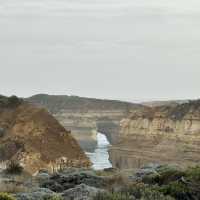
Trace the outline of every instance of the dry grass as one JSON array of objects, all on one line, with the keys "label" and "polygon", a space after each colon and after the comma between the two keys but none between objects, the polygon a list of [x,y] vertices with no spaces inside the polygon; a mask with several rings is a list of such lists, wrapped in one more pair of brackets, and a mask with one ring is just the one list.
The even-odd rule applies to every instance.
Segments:
[{"label": "dry grass", "polygon": [[121,171],[117,170],[116,171],[108,170],[109,171],[101,170],[97,170],[99,171],[95,171],[95,174],[104,178],[106,182],[106,189],[110,190],[110,191],[114,189],[118,190],[122,187],[127,186],[129,186],[130,182],[129,176],[132,175],[133,175],[134,171],[132,170],[126,170]]},{"label": "dry grass", "polygon": [[[0,192],[11,193],[26,192],[30,190],[31,189],[30,184],[33,185],[34,185],[33,182],[32,177],[28,174],[24,172],[22,174],[16,175],[10,175],[6,173],[1,173],[0,176]],[[26,184],[29,183],[28,185]]]},{"label": "dry grass", "polygon": [[128,178],[120,174],[115,174],[117,175],[110,176],[105,179],[106,181],[106,189],[108,189],[108,191],[118,190],[125,186],[128,186],[130,183],[131,182],[127,179]]},{"label": "dry grass", "polygon": [[14,193],[25,192],[27,191],[27,188],[20,184],[12,183],[0,183],[0,192],[10,193]]}]

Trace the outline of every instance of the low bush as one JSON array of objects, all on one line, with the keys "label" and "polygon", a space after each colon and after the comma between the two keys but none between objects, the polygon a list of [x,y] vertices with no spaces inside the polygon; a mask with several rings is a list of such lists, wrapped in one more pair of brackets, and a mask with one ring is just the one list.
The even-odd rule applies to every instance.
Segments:
[{"label": "low bush", "polygon": [[1,106],[6,107],[16,107],[20,105],[23,101],[23,99],[17,97],[13,95],[14,96],[8,97],[7,97],[0,95],[0,108]]},{"label": "low bush", "polygon": [[187,169],[186,172],[186,178],[191,181],[194,182],[200,182],[200,166],[195,166],[197,167],[192,167]]},{"label": "low bush", "polygon": [[0,193],[0,200],[16,200],[14,197],[6,193]]},{"label": "low bush", "polygon": [[132,200],[132,198],[126,194],[115,192],[110,193],[104,192],[106,193],[99,193],[92,199],[95,200]]},{"label": "low bush", "polygon": [[158,187],[150,186],[146,185],[142,183],[138,184],[138,183],[131,186],[127,187],[122,190],[122,193],[128,194],[130,196],[135,197],[135,199],[148,200],[173,200],[173,198],[169,196],[165,195],[156,188]]},{"label": "low bush", "polygon": [[19,105],[20,103],[21,105],[22,99],[19,98],[13,95],[14,96],[9,97],[8,100],[8,106],[14,107]]},{"label": "low bush", "polygon": [[176,168],[177,167],[167,166],[161,166],[160,168],[156,170],[157,171],[153,173],[145,176],[142,178],[142,182],[147,184],[154,185],[156,184],[161,185],[165,185],[170,183],[174,181],[180,180],[182,177],[186,176],[186,172]]},{"label": "low bush", "polygon": [[6,169],[6,173],[11,174],[19,174],[23,172],[23,168],[20,164],[19,162],[12,160],[11,161],[7,163]]},{"label": "low bush", "polygon": [[134,199],[143,200],[173,200],[175,199],[171,197],[166,195],[166,196],[159,191],[153,187],[150,187],[146,185],[142,184],[136,184],[132,185],[127,187],[127,186],[120,190],[121,191],[106,193],[100,193],[95,196],[93,200],[136,200]]},{"label": "low bush", "polygon": [[187,186],[180,182],[176,181],[177,182],[173,182],[167,185],[162,186],[159,190],[161,192],[165,195],[169,195],[173,197],[178,200],[189,200],[194,198],[192,198],[192,194],[191,192]]},{"label": "low bush", "polygon": [[48,197],[44,197],[44,199],[42,200],[63,200],[63,198],[62,197],[58,195],[53,195],[55,196]]}]

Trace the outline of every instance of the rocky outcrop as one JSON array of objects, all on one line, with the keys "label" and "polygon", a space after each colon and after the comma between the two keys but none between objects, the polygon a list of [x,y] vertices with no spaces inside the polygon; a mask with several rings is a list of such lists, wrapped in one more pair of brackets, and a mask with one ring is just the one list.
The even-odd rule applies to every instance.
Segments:
[{"label": "rocky outcrop", "polygon": [[0,139],[0,161],[5,162],[9,160],[17,160],[24,166],[25,170],[32,174],[36,172],[42,168],[46,168],[50,170],[57,170],[57,168],[64,166],[89,166],[90,162],[84,153],[70,133],[66,131],[50,113],[43,108],[39,108],[21,100],[17,102],[16,98],[11,99],[4,97],[0,97],[0,126],[4,131],[4,133]]},{"label": "rocky outcrop", "polygon": [[74,136],[85,151],[92,151],[95,149],[97,142],[96,140],[97,132],[101,132],[105,134],[108,138],[111,144],[118,143],[119,127],[120,121],[129,114],[132,110],[136,110],[144,107],[143,106],[135,104],[125,102],[110,100],[102,100],[98,99],[86,98],[74,96],[69,96],[49,95],[41,94],[30,97],[26,100],[30,102],[39,105],[48,109],[56,118],[67,130],[71,130],[72,135]]},{"label": "rocky outcrop", "polygon": [[147,108],[139,112],[132,113],[131,117],[121,120],[120,142],[112,147],[110,150],[110,159],[115,167],[123,168],[140,167],[148,163],[157,163],[164,164],[168,163],[181,165],[182,167],[194,165],[198,164],[200,160],[200,101],[190,101],[190,102],[175,106],[164,106],[152,108]]}]

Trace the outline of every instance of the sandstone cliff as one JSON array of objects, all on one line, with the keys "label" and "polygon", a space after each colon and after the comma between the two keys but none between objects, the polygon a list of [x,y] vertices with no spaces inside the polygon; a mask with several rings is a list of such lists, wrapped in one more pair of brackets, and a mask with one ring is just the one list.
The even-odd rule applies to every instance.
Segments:
[{"label": "sandstone cliff", "polygon": [[177,164],[182,166],[195,165],[200,162],[200,100],[195,101],[191,101],[188,103],[184,103],[180,105],[172,106],[163,106],[151,108],[147,108],[139,112],[132,113],[130,117],[122,120],[120,127],[120,142],[112,147],[110,150],[110,158],[114,166],[121,168],[139,167],[149,163],[166,163]]},{"label": "sandstone cliff", "polygon": [[178,164],[183,166],[194,165],[199,162],[200,122],[200,105],[199,101],[179,101],[175,103],[170,101],[162,104],[157,104],[163,106],[156,106],[148,107],[130,103],[117,101],[103,100],[85,98],[70,96],[35,95],[27,100],[31,102],[47,108],[58,120],[66,129],[72,130],[73,134],[85,150],[91,150],[87,147],[95,148],[96,142],[96,131],[106,134],[109,140],[113,145],[110,151],[110,159],[114,167],[124,168],[139,167],[145,164],[154,162],[163,164],[167,163]]},{"label": "sandstone cliff", "polygon": [[97,143],[96,138],[97,132],[101,132],[107,135],[109,142],[113,144],[118,143],[118,138],[120,127],[119,125],[121,120],[132,112],[132,110],[135,110],[143,108],[143,106],[136,104],[126,102],[111,100],[104,100],[88,98],[74,96],[54,95],[50,95],[40,94],[31,97],[26,100],[30,102],[39,105],[48,109],[55,117],[67,130],[71,130],[72,135],[77,139],[84,150],[89,151],[93,151],[95,148]]},{"label": "sandstone cliff", "polygon": [[21,162],[24,167],[26,171],[30,172],[31,174],[36,172],[41,168],[46,168],[51,170],[61,166],[61,165],[74,166],[87,166],[91,164],[88,159],[84,153],[70,133],[66,131],[50,113],[43,108],[36,107],[15,97],[8,98],[1,96],[0,99],[0,159],[3,163],[11,159],[15,159]]}]

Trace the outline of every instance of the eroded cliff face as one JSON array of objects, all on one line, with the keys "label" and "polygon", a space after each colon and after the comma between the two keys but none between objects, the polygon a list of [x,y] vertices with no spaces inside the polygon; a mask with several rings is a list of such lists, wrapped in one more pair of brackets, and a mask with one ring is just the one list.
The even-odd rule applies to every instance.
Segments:
[{"label": "eroded cliff face", "polygon": [[25,170],[32,174],[38,171],[39,169],[44,168],[51,170],[55,170],[60,167],[69,166],[74,166],[78,167],[83,166],[89,166],[90,162],[76,141],[71,135],[70,133],[66,131],[50,113],[43,108],[39,108],[28,103],[21,101],[17,103],[6,103],[10,99],[5,97],[0,97],[0,125],[2,134],[0,136],[0,161],[5,162],[12,159],[20,162],[24,166]]},{"label": "eroded cliff face", "polygon": [[140,167],[148,163],[175,164],[181,165],[182,167],[199,164],[200,160],[200,101],[191,101],[191,102],[173,106],[164,106],[152,108],[148,108],[142,111],[133,113],[129,118],[121,120],[120,141],[118,144],[113,146],[110,150],[110,159],[115,167],[124,168]]},{"label": "eroded cliff face", "polygon": [[96,148],[97,142],[96,138],[97,136],[97,132],[101,132],[105,134],[111,144],[117,143],[120,129],[119,125],[121,120],[128,115],[133,110],[139,109],[144,106],[125,102],[108,100],[104,100],[87,98],[72,96],[60,96],[44,95],[40,95],[36,95],[27,99],[28,101],[36,104],[46,108],[52,113],[55,117],[67,130],[71,130],[72,135],[75,137],[81,146],[85,151],[92,151]]},{"label": "eroded cliff face", "polygon": [[72,112],[71,110],[67,110],[63,109],[55,114],[54,115],[59,122],[68,130],[71,130],[72,135],[75,137],[80,144],[83,149],[87,151],[92,151],[96,148],[97,142],[97,133],[99,132],[104,133],[107,137],[110,143],[113,144],[117,143],[118,141],[119,130],[120,126],[119,126],[121,119],[126,116],[125,112],[122,110],[89,110],[85,111],[75,110]]}]

